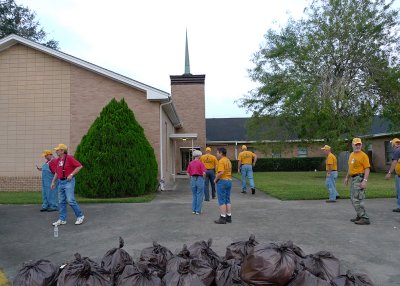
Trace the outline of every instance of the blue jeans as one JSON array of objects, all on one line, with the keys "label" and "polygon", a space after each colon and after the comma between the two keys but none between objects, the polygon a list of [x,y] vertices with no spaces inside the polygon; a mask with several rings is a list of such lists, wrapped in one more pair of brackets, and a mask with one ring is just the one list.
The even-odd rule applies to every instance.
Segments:
[{"label": "blue jeans", "polygon": [[326,177],[326,179],[325,184],[329,192],[329,200],[334,201],[336,200],[336,196],[339,196],[336,189],[336,180],[338,176],[338,172],[336,171],[331,171],[329,177]]},{"label": "blue jeans", "polygon": [[209,200],[210,199],[209,190],[209,182],[211,185],[212,192],[212,196],[214,199],[216,195],[215,186],[214,180],[215,178],[215,169],[208,169],[206,172],[205,182],[204,189],[205,200]]},{"label": "blue jeans", "polygon": [[397,207],[400,208],[400,177],[396,175],[395,177],[396,183],[397,201]]},{"label": "blue jeans", "polygon": [[241,170],[242,186],[242,190],[245,191],[246,191],[246,177],[248,178],[251,190],[252,189],[254,188],[253,172],[251,164],[244,164],[246,165],[241,165]]},{"label": "blue jeans", "polygon": [[67,201],[75,213],[76,217],[80,217],[84,215],[83,214],[78,204],[75,199],[74,193],[75,185],[75,178],[73,177],[71,181],[65,180],[58,180],[58,184],[59,204],[59,219],[63,221],[65,221],[67,216]]},{"label": "blue jeans", "polygon": [[217,183],[217,188],[218,200],[219,206],[224,205],[231,204],[230,197],[232,185],[232,181],[230,180],[222,180],[220,179]]},{"label": "blue jeans", "polygon": [[191,178],[192,202],[192,211],[197,213],[201,213],[202,204],[203,200],[204,184],[204,180],[202,176],[194,177],[193,175]]}]

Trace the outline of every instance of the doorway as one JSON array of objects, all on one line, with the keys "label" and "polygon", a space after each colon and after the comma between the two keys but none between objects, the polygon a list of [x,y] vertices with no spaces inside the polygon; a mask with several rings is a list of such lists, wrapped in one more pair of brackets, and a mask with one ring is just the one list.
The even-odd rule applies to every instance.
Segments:
[{"label": "doorway", "polygon": [[200,150],[200,147],[194,147],[193,149],[190,147],[182,147],[180,148],[181,154],[181,172],[179,173],[185,173],[186,175],[186,171],[189,164],[192,159],[192,151],[195,150]]}]

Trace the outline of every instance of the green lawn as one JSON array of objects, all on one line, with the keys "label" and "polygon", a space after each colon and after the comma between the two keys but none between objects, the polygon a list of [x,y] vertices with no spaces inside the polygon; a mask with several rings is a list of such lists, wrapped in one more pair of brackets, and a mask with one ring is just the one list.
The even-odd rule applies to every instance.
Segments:
[{"label": "green lawn", "polygon": [[[256,188],[272,196],[282,200],[311,200],[328,199],[328,192],[325,186],[325,172],[255,172],[254,177]],[[367,198],[389,198],[396,197],[393,176],[391,180],[384,180],[385,173],[371,173],[368,180],[367,191]],[[343,198],[349,198],[349,186],[344,186],[343,181],[346,173],[340,173],[336,183],[337,189],[342,199]],[[240,174],[234,174],[235,178],[240,178]]]},{"label": "green lawn", "polygon": [[[42,199],[41,192],[0,192],[0,204],[42,204]],[[96,199],[86,198],[76,195],[76,200],[77,198],[78,203],[140,203],[152,201],[157,194],[153,193],[147,195],[136,197],[119,198],[101,199]]]}]

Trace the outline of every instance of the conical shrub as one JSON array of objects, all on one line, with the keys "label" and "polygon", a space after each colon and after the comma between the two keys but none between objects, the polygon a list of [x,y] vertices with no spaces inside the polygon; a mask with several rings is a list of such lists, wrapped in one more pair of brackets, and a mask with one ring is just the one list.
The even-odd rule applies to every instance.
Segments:
[{"label": "conical shrub", "polygon": [[99,116],[94,122],[86,134],[82,139],[76,150],[75,157],[81,162],[84,167],[78,174],[76,186],[77,193],[90,198],[104,198],[136,196],[155,191],[157,184],[157,177],[158,169],[154,151],[147,139],[142,128],[136,120],[133,113],[123,99],[119,102],[113,98],[110,103],[104,107]]}]

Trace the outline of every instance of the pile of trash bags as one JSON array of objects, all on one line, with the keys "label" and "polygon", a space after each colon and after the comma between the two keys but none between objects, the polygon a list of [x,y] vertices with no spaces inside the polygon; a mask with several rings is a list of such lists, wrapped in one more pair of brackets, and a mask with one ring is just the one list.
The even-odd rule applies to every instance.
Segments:
[{"label": "pile of trash bags", "polygon": [[260,243],[255,240],[255,236],[251,235],[248,240],[236,242],[227,246],[225,256],[221,257],[211,248],[213,240],[203,241],[198,241],[189,246],[185,245],[175,254],[165,247],[155,242],[149,247],[142,250],[138,261],[134,261],[132,257],[123,249],[124,243],[123,239],[119,237],[119,246],[108,251],[99,263],[75,253],[75,259],[59,267],[47,260],[30,261],[24,264],[17,274],[13,282],[13,286],[73,286],[78,285],[95,286],[240,286],[266,285],[271,286],[370,286],[374,285],[368,276],[347,271],[344,275],[340,275],[340,262],[331,252],[323,251],[306,255],[301,248],[295,245],[291,241],[283,242]]}]

